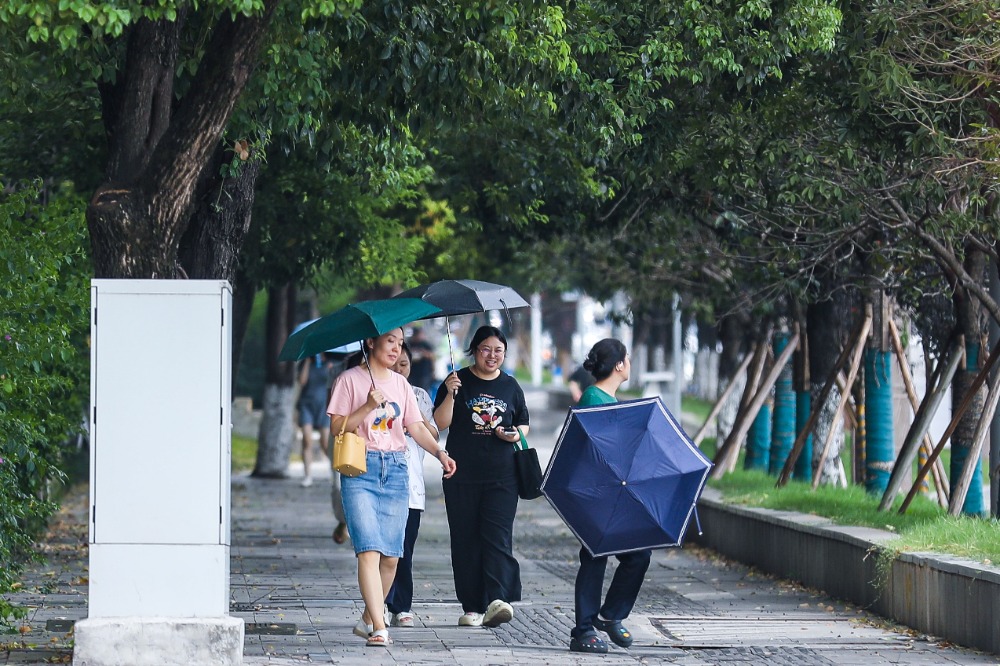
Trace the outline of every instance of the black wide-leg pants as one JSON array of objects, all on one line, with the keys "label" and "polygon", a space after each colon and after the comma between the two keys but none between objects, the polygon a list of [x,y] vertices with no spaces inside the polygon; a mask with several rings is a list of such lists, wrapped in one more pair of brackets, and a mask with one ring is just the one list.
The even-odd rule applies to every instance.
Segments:
[{"label": "black wide-leg pants", "polygon": [[511,480],[461,484],[445,479],[443,486],[450,532],[451,556],[457,597],[465,612],[484,613],[490,602],[499,599],[507,602],[520,601],[521,589],[519,565],[512,552],[512,534],[518,499],[515,479]]}]

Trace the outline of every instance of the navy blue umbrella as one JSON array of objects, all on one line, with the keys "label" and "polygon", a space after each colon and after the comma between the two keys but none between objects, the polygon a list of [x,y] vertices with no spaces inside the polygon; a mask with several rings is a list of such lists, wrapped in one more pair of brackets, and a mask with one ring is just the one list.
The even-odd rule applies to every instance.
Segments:
[{"label": "navy blue umbrella", "polygon": [[541,488],[542,492],[585,547],[595,557],[644,549],[673,547],[681,544],[712,465],[685,433],[658,396],[603,405],[571,409],[549,462]]}]

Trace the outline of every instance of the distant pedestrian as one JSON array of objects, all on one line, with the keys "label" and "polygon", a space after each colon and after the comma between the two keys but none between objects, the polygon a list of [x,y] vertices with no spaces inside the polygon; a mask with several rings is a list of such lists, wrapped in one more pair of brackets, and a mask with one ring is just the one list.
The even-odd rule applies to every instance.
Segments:
[{"label": "distant pedestrian", "polygon": [[300,388],[298,407],[302,441],[301,448],[304,471],[304,475],[301,485],[307,487],[312,485],[311,466],[313,451],[313,433],[317,431],[319,438],[319,451],[326,453],[330,432],[330,419],[325,409],[328,402],[335,364],[334,359],[326,352],[302,361],[298,377]]},{"label": "distant pedestrian", "polygon": [[411,385],[422,388],[426,391],[430,390],[434,380],[436,358],[433,347],[426,338],[423,329],[418,327],[414,329],[408,343],[410,349],[412,353],[412,363],[410,379]]},{"label": "distant pedestrian", "polygon": [[368,362],[342,373],[334,388],[328,410],[332,420],[332,428],[354,432],[367,441],[367,472],[355,477],[342,476],[342,491],[348,530],[358,561],[358,581],[365,609],[354,633],[367,639],[367,645],[383,647],[391,643],[384,619],[385,599],[394,579],[398,560],[403,555],[404,537],[408,511],[408,477],[407,444],[403,431],[404,427],[421,447],[437,456],[448,479],[454,472],[457,466],[426,428],[412,389],[406,379],[391,370],[402,352],[403,332],[398,327],[378,337],[364,340]]},{"label": "distant pedestrian", "polygon": [[[394,581],[387,597],[386,604],[392,616],[391,625],[397,627],[414,627],[414,615],[412,611],[413,589],[412,563],[413,553],[419,530],[421,517],[425,508],[425,499],[426,491],[423,467],[425,452],[407,433],[409,461],[408,467],[409,479],[409,509],[405,532],[403,556],[399,560]],[[440,433],[433,421],[433,404],[429,395],[423,388],[413,385],[413,390],[426,427],[437,441]],[[403,343],[402,352],[393,368],[406,379],[410,378],[412,358],[408,345]]]},{"label": "distant pedestrian", "polygon": [[[632,633],[621,624],[629,615],[635,603],[651,558],[651,550],[635,551],[616,555],[619,563],[603,603],[601,597],[608,556],[592,557],[586,547],[580,546],[580,564],[575,583],[575,626],[571,632],[570,651],[606,654],[608,646],[595,630],[604,631],[617,646],[628,648],[633,642]],[[607,338],[596,343],[590,351],[583,367],[593,375],[597,381],[584,391],[579,403],[581,407],[613,403],[617,402],[616,391],[630,376],[630,357],[624,345],[617,339]]]},{"label": "distant pedestrian", "polygon": [[572,404],[577,405],[581,398],[583,393],[589,386],[593,385],[595,380],[592,374],[581,364],[570,376],[567,383],[570,392]]},{"label": "distant pedestrian", "polygon": [[520,566],[513,555],[513,524],[518,502],[517,482],[514,470],[514,444],[520,440],[518,430],[527,435],[529,416],[522,389],[514,378],[501,370],[507,346],[507,340],[500,329],[485,325],[477,330],[466,353],[473,359],[473,365],[449,374],[437,392],[434,416],[440,430],[449,429],[447,444],[461,471],[443,483],[450,534],[452,563],[457,597],[464,612],[457,622],[461,626],[498,626],[513,618],[512,602],[521,600]]}]

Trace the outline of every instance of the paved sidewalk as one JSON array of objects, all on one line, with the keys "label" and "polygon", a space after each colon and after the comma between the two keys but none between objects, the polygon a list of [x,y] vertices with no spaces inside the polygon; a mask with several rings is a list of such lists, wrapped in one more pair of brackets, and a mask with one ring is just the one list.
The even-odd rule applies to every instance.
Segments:
[{"label": "paved sidewalk", "polygon": [[[369,648],[350,632],[361,613],[354,556],[349,544],[336,546],[330,537],[334,522],[330,508],[328,476],[303,489],[297,477],[268,482],[243,475],[233,479],[231,612],[246,620],[245,664],[277,665],[309,663],[372,664],[449,664],[468,666],[495,664],[627,664],[668,663],[687,665],[956,664],[997,664],[1000,658],[935,643],[931,638],[891,628],[878,618],[792,584],[769,578],[697,548],[656,552],[637,605],[628,623],[637,640],[629,651],[612,646],[608,656],[580,655],[568,651],[569,631],[573,623],[573,590],[578,544],[544,499],[520,503],[514,543],[521,568],[525,600],[515,605],[515,620],[497,629],[457,627],[461,610],[454,598],[446,522],[439,477],[428,460],[428,503],[416,548],[414,569],[416,628],[389,630],[395,643],[387,648]],[[50,564],[33,569],[16,601],[32,606],[24,640],[37,647],[0,651],[0,664],[45,663],[69,658],[69,621],[86,616],[86,553],[78,546],[81,532],[85,541],[86,497],[67,506],[61,518],[75,528],[64,530],[63,544],[52,544]],[[529,394],[533,425],[529,439],[546,461],[564,415],[544,409],[544,392]],[[301,465],[291,471],[301,477]]]}]

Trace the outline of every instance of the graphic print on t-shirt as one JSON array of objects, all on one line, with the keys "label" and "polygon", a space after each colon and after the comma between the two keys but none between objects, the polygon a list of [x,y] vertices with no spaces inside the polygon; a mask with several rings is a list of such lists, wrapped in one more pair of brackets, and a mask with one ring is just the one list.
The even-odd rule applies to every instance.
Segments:
[{"label": "graphic print on t-shirt", "polygon": [[474,429],[480,431],[492,431],[501,424],[502,418],[502,414],[506,412],[508,407],[507,403],[500,399],[490,396],[482,395],[475,397],[468,401],[467,405],[471,412]]},{"label": "graphic print on t-shirt", "polygon": [[396,402],[386,402],[375,409],[375,417],[371,427],[374,434],[384,433],[387,434],[392,429],[394,421],[401,415],[401,408]]}]

